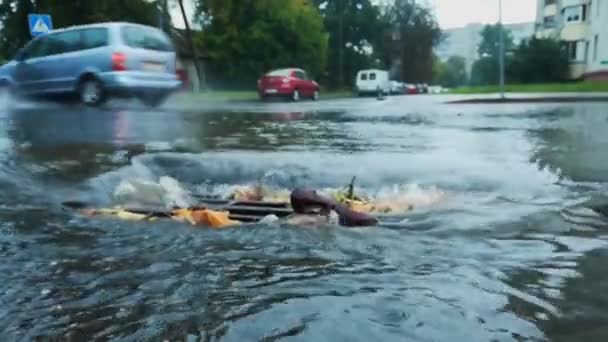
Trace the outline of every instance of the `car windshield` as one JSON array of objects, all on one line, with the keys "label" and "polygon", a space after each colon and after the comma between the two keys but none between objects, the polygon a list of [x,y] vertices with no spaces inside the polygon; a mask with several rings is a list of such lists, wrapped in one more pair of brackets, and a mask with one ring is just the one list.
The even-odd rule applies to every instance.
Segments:
[{"label": "car windshield", "polygon": [[292,72],[292,70],[286,69],[282,69],[278,70],[275,70],[268,73],[267,76],[278,77],[287,77],[291,76]]}]

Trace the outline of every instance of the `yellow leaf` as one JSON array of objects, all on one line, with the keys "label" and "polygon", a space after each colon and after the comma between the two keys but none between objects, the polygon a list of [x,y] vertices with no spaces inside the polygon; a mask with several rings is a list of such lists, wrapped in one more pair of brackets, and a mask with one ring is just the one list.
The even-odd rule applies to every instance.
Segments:
[{"label": "yellow leaf", "polygon": [[179,209],[174,211],[173,212],[173,218],[180,221],[184,221],[194,225],[211,226],[209,227],[219,228],[231,225],[237,224],[238,221],[229,220],[229,213],[225,212],[215,211],[207,209]]},{"label": "yellow leaf", "polygon": [[107,216],[113,216],[123,220],[136,221],[141,221],[147,218],[148,216],[144,214],[139,214],[130,212],[120,209],[97,209],[93,210],[89,210],[85,212],[89,216],[100,216],[98,215]]}]

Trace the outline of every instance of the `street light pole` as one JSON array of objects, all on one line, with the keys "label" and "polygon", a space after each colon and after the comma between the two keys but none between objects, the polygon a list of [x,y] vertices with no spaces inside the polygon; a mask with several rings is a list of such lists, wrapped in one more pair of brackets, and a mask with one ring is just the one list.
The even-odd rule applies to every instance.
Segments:
[{"label": "street light pole", "polygon": [[344,50],[343,52],[344,46],[344,29],[343,24],[344,18],[344,0],[339,0],[338,3],[338,86],[343,88],[344,82],[343,78],[343,74],[344,56],[343,58]]},{"label": "street light pole", "polygon": [[505,59],[504,32],[502,18],[502,0],[499,0],[499,29],[500,27],[499,36],[499,69],[500,77],[499,75],[500,81],[500,93],[501,99],[505,99]]},{"label": "street light pole", "polygon": [[164,31],[164,13],[163,0],[158,0],[157,3],[158,16],[159,24],[158,22],[159,28],[160,30]]}]

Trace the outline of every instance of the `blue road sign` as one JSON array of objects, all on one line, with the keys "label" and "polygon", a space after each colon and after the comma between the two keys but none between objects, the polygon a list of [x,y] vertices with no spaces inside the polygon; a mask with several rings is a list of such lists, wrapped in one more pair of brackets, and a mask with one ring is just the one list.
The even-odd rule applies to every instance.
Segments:
[{"label": "blue road sign", "polygon": [[35,37],[49,33],[53,28],[51,15],[41,14],[28,14],[29,29],[31,34],[34,38]]}]

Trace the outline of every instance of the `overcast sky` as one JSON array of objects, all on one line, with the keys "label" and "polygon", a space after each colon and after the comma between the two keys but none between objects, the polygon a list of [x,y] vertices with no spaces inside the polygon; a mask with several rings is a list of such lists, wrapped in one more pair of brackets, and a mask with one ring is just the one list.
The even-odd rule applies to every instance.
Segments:
[{"label": "overcast sky", "polygon": [[[498,0],[429,0],[435,10],[439,23],[442,28],[447,28],[462,27],[469,23],[473,23],[477,22],[484,23],[494,23],[498,21]],[[534,22],[536,15],[536,0],[503,0],[503,19],[505,23]]]},{"label": "overcast sky", "polygon": [[[441,27],[445,28],[462,27],[469,23],[495,23],[498,19],[498,0],[426,0],[435,8],[435,12]],[[503,18],[505,23],[510,23],[531,22],[535,20],[536,12],[536,0],[503,0]],[[183,27],[184,25],[178,8],[172,8],[171,14],[174,24],[178,27]],[[190,17],[193,13],[191,1],[184,1],[187,13]]]},{"label": "overcast sky", "polygon": [[[179,8],[175,3],[177,1],[169,1],[172,5],[170,8],[170,12],[171,18],[175,27],[179,28],[183,28],[185,27],[183,19],[181,12]],[[191,21],[194,14],[194,8],[192,0],[184,0],[184,6],[186,14],[190,19]]]}]

